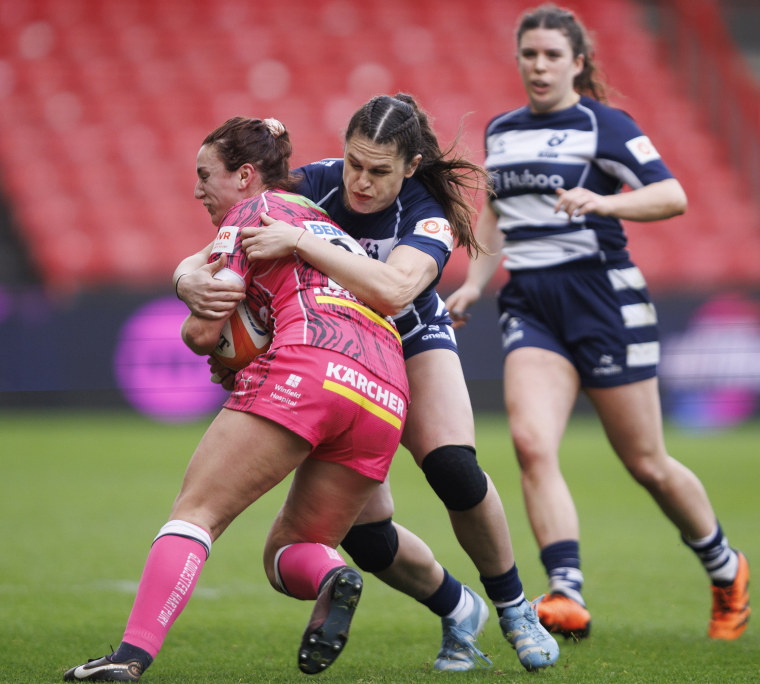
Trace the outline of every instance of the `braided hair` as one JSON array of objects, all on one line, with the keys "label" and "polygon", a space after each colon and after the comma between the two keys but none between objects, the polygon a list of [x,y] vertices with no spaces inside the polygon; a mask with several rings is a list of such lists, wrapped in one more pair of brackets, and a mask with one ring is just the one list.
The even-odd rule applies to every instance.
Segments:
[{"label": "braided hair", "polygon": [[407,165],[418,153],[422,156],[415,175],[436,201],[442,205],[445,215],[451,226],[457,245],[465,247],[468,255],[482,251],[472,232],[472,220],[475,210],[469,195],[473,192],[489,185],[488,175],[483,167],[464,159],[461,155],[453,154],[458,138],[446,151],[442,151],[427,114],[420,109],[412,96],[398,92],[395,96],[383,95],[374,97],[354,113],[348,125],[345,136],[346,142],[357,133],[380,145],[394,144]]}]

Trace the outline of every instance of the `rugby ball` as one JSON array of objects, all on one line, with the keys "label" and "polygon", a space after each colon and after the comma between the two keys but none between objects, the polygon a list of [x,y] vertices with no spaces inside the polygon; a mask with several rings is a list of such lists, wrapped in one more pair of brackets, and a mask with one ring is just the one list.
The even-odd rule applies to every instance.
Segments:
[{"label": "rugby ball", "polygon": [[212,353],[214,357],[227,367],[236,371],[245,367],[259,354],[267,350],[271,342],[271,335],[259,318],[251,309],[246,301],[241,301],[231,317],[226,321],[221,331],[217,345]]}]

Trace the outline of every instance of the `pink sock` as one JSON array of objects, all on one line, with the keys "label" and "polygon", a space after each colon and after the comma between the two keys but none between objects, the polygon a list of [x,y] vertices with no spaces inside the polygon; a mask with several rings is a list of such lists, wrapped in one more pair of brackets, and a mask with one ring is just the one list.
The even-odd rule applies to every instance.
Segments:
[{"label": "pink sock", "polygon": [[334,568],[341,567],[347,565],[337,550],[319,543],[296,543],[285,547],[279,551],[275,561],[277,577],[280,585],[288,595],[304,600],[313,600],[317,598],[320,583],[326,574]]},{"label": "pink sock", "polygon": [[194,539],[168,534],[157,539],[152,546],[145,565],[135,601],[123,637],[123,641],[143,649],[155,658],[170,628],[189,600],[206,559],[206,548]]}]

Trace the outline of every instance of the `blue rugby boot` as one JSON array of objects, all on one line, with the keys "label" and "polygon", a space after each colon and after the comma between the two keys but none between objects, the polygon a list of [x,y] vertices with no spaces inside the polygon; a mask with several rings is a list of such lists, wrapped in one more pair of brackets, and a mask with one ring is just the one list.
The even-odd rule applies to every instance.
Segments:
[{"label": "blue rugby boot", "polygon": [[520,663],[529,671],[540,669],[552,665],[557,661],[559,654],[559,648],[556,641],[539,622],[536,606],[543,596],[530,603],[526,600],[516,606],[506,608],[499,621],[503,635],[516,651]]},{"label": "blue rugby boot", "polygon": [[482,631],[489,615],[488,608],[484,600],[467,586],[462,587],[473,599],[473,608],[469,615],[456,624],[452,618],[442,618],[443,637],[440,651],[434,665],[435,670],[448,671],[464,671],[479,668],[490,668],[493,663],[479,650],[477,638]]}]

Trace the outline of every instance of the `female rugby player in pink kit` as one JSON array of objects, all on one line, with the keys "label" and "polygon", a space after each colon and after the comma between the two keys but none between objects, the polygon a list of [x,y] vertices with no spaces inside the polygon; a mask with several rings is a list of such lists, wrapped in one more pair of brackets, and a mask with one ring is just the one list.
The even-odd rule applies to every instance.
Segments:
[{"label": "female rugby player in pink kit", "polygon": [[[207,136],[198,154],[196,193],[220,229],[216,241],[207,250],[214,267],[243,282],[248,303],[272,327],[272,345],[237,374],[234,390],[195,450],[167,522],[153,542],[121,644],[114,653],[66,671],[66,681],[137,681],[155,658],[169,630],[189,600],[213,543],[238,515],[294,470],[293,483],[266,539],[263,564],[273,588],[300,599],[317,600],[299,649],[298,662],[302,671],[316,674],[331,664],[343,648],[362,587],[361,573],[346,565],[336,548],[387,474],[405,423],[408,390],[399,336],[394,326],[296,255],[250,265],[240,245],[240,228],[259,224],[262,212],[285,219],[317,234],[338,236],[343,246],[364,251],[304,197],[289,192],[288,161],[291,150],[288,134],[279,121],[233,118]],[[199,318],[191,313],[183,324],[182,337],[195,353],[207,355],[215,348],[225,319]]]}]

